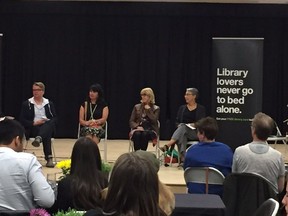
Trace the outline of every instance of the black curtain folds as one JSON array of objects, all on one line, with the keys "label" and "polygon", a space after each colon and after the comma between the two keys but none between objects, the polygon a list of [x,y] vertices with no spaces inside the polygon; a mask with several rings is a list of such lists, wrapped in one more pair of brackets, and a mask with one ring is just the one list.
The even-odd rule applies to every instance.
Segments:
[{"label": "black curtain folds", "polygon": [[[55,103],[59,119],[56,137],[77,137],[79,107],[88,94],[88,89],[91,84],[97,82],[104,87],[106,99],[110,105],[108,139],[127,139],[129,130],[128,122],[133,106],[140,101],[140,90],[145,87],[152,87],[156,96],[156,104],[160,106],[161,139],[169,139],[174,129],[175,116],[179,105],[184,103],[184,95],[186,87],[197,87],[200,92],[199,102],[207,108],[208,114],[211,114],[211,53],[212,37],[264,37],[263,94],[263,111],[271,116],[277,121],[283,132],[286,130],[282,121],[287,118],[288,89],[286,83],[288,79],[288,5],[272,5],[164,3],[70,2],[8,2],[0,3],[0,32],[4,33],[3,40],[2,104],[4,113],[18,118],[22,102],[32,96],[32,82],[43,81],[46,85],[45,96]],[[231,133],[238,128],[232,127],[230,131],[220,131],[220,133]]]}]

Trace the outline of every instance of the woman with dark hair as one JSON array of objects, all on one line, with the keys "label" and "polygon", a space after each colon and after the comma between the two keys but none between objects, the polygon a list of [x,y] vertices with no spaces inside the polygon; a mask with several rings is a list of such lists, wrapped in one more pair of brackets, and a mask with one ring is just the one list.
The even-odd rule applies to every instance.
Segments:
[{"label": "woman with dark hair", "polygon": [[83,137],[77,140],[74,146],[72,151],[71,162],[71,167],[70,174],[61,180],[58,185],[58,191],[56,205],[52,208],[55,210],[61,210],[66,211],[70,208],[81,210],[86,210],[93,209],[98,207],[102,207],[101,192],[104,188],[108,186],[108,180],[101,171],[101,158],[98,146],[89,138]]},{"label": "woman with dark hair", "polygon": [[105,135],[105,129],[104,129],[108,116],[109,112],[108,105],[104,98],[104,92],[100,84],[94,84],[90,86],[88,100],[83,103],[80,107],[79,114],[79,122],[81,126],[80,132],[80,136],[85,136],[91,138],[97,145],[100,141],[102,137],[103,139]]},{"label": "woman with dark hair", "polygon": [[158,203],[159,193],[158,175],[151,162],[134,152],[126,153],[120,156],[115,163],[111,175],[107,195],[103,209],[104,215],[113,215],[155,216],[165,216],[165,213],[160,208]]}]

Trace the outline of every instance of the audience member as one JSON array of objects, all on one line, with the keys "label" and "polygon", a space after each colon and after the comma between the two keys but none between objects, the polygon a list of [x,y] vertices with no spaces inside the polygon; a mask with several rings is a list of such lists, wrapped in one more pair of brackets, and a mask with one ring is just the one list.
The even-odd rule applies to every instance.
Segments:
[{"label": "audience member", "polygon": [[73,147],[71,159],[71,167],[70,174],[65,177],[59,181],[58,186],[58,191],[57,198],[56,202],[51,211],[52,212],[56,212],[59,210],[67,211],[69,208],[73,209],[82,210],[86,210],[93,209],[97,207],[102,207],[103,203],[101,197],[101,192],[108,184],[108,180],[101,171],[101,158],[98,146],[92,139],[86,137],[82,137],[78,139]]},{"label": "audience member", "polygon": [[[159,205],[162,210],[167,214],[165,215],[171,215],[175,207],[175,198],[174,194],[171,190],[170,187],[167,186],[159,180]],[[147,160],[150,161],[157,173],[158,173],[160,167],[160,163],[155,154],[145,151],[139,150],[135,153]]]},{"label": "audience member", "polygon": [[80,132],[80,136],[85,136],[91,138],[94,142],[98,144],[102,138],[106,137],[105,136],[105,124],[107,120],[109,112],[108,105],[104,98],[104,92],[100,84],[94,84],[90,86],[88,100],[83,103],[80,107],[79,114],[79,122],[81,126]]},{"label": "audience member", "polygon": [[[228,175],[231,171],[233,157],[233,153],[230,147],[220,142],[216,142],[215,138],[218,132],[218,127],[217,123],[215,119],[211,117],[205,117],[196,122],[195,126],[197,129],[197,135],[200,142],[190,147],[187,151],[184,163],[184,169],[191,167],[213,167],[219,170],[224,176]],[[205,184],[192,183],[188,183],[188,193],[205,193]],[[210,185],[209,188],[209,193],[213,194],[217,194],[222,196],[223,191],[223,187],[219,185]]]},{"label": "audience member", "polygon": [[157,137],[159,133],[159,127],[158,123],[160,111],[160,107],[155,104],[155,97],[152,88],[145,88],[140,91],[141,99],[140,103],[135,105],[132,111],[129,123],[131,129],[130,136],[133,141],[134,145],[134,150],[147,150],[149,140],[152,140],[154,146],[157,142]]},{"label": "audience member", "polygon": [[47,208],[52,206],[55,199],[54,192],[46,180],[42,172],[42,168],[36,157],[32,154],[22,152],[23,150],[23,144],[25,141],[25,130],[16,120],[6,119],[1,119],[0,124],[0,162],[1,166],[0,179],[0,210],[29,210],[40,207],[43,208]]},{"label": "audience member", "polygon": [[275,192],[280,192],[284,189],[284,185],[285,167],[282,156],[280,152],[270,147],[267,142],[267,139],[272,132],[274,127],[274,123],[273,119],[269,116],[263,113],[259,112],[254,117],[252,121],[251,128],[251,133],[253,140],[252,142],[240,147],[236,148],[233,159],[232,172],[243,173],[241,172],[252,173],[256,173],[261,175],[267,179],[273,184]]},{"label": "audience member", "polygon": [[131,215],[138,216],[164,216],[166,215],[159,206],[159,182],[156,170],[150,161],[134,152],[129,153],[125,153],[118,158],[115,163],[111,173],[107,195],[104,205],[102,214],[99,214],[99,209],[97,210],[88,212],[87,215],[110,215],[114,216],[118,215],[125,216]]},{"label": "audience member", "polygon": [[20,117],[20,121],[23,125],[25,127],[27,140],[30,137],[35,137],[35,140],[31,143],[35,147],[39,147],[41,142],[43,143],[43,148],[46,162],[46,166],[51,168],[55,166],[52,159],[51,140],[52,136],[55,131],[57,121],[55,108],[53,102],[48,100],[48,99],[43,97],[45,90],[45,85],[41,82],[35,82],[32,87],[33,97],[23,102]]},{"label": "audience member", "polygon": [[197,103],[196,100],[199,96],[199,91],[195,88],[187,88],[184,96],[185,98],[186,104],[179,107],[177,114],[176,120],[176,124],[177,128],[173,134],[172,137],[168,143],[162,147],[160,149],[164,152],[168,150],[171,145],[177,144],[180,154],[180,160],[179,165],[182,166],[184,159],[187,146],[187,140],[198,140],[196,132],[194,128],[195,126],[195,122],[206,116],[206,111],[205,107]]}]

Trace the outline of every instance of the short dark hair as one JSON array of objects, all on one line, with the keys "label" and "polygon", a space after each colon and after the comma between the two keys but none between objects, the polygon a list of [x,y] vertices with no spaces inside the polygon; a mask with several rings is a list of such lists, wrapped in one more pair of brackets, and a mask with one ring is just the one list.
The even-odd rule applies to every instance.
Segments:
[{"label": "short dark hair", "polygon": [[206,137],[210,140],[214,140],[217,135],[218,131],[218,126],[217,122],[214,118],[210,117],[204,117],[195,123],[195,125],[197,129],[200,133],[204,133]]},{"label": "short dark hair", "polygon": [[4,119],[0,121],[0,144],[7,145],[8,145],[14,141],[12,140],[18,136],[22,141],[25,136],[25,131],[23,127],[18,121],[10,119],[4,118]]},{"label": "short dark hair", "polygon": [[252,122],[251,126],[254,128],[256,136],[261,140],[267,140],[267,139],[272,132],[275,126],[275,123],[273,119],[269,116],[264,113],[260,112],[256,114],[255,114],[253,119]]},{"label": "short dark hair", "polygon": [[[98,146],[91,138],[81,137],[76,142],[73,147],[71,159],[71,169],[70,173],[72,178],[71,189],[73,198],[72,202],[74,203],[75,207],[87,209],[92,209],[98,207],[102,205],[102,201],[100,198],[100,194],[103,189],[107,186],[107,179],[105,179],[101,172],[101,168],[102,164],[101,157]],[[89,171],[86,169],[89,168]]]},{"label": "short dark hair", "polygon": [[105,213],[110,213],[115,211],[121,215],[127,215],[129,212],[132,215],[151,216],[160,215],[161,210],[158,204],[159,192],[159,183],[158,176],[156,171],[153,167],[152,163],[146,159],[135,152],[122,154],[116,161],[113,167],[110,178],[107,196],[105,202],[103,209]]}]

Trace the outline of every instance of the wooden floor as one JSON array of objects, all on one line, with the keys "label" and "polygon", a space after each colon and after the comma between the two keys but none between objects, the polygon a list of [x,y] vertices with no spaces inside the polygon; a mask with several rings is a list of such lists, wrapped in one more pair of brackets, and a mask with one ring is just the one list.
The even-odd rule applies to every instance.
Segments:
[{"label": "wooden floor", "polygon": [[[180,169],[176,166],[179,164],[173,164],[172,167],[166,167],[162,164],[158,173],[159,178],[162,182],[170,186],[174,192],[179,193],[185,193],[186,191],[185,183],[183,175],[183,169]],[[113,163],[122,153],[128,152],[129,144],[128,140],[107,140],[107,161]],[[56,157],[56,161],[59,161],[70,158],[73,146],[76,140],[77,139],[55,139],[53,143],[55,151]],[[45,175],[52,173],[58,173],[57,176],[61,176],[61,170],[57,168],[46,168],[45,165],[46,161],[44,160],[43,149],[41,145],[38,149],[34,147],[30,144],[28,144],[26,152],[34,153],[37,157],[40,162],[43,166],[43,171]],[[273,143],[272,147],[282,152],[285,162],[288,162],[288,158],[287,151],[285,151],[285,145],[281,144],[274,145]],[[160,146],[163,146],[168,141],[160,141]],[[103,142],[99,143],[100,150],[103,150]],[[154,149],[150,143],[147,151]],[[102,158],[104,158],[103,151],[101,151]]]}]

